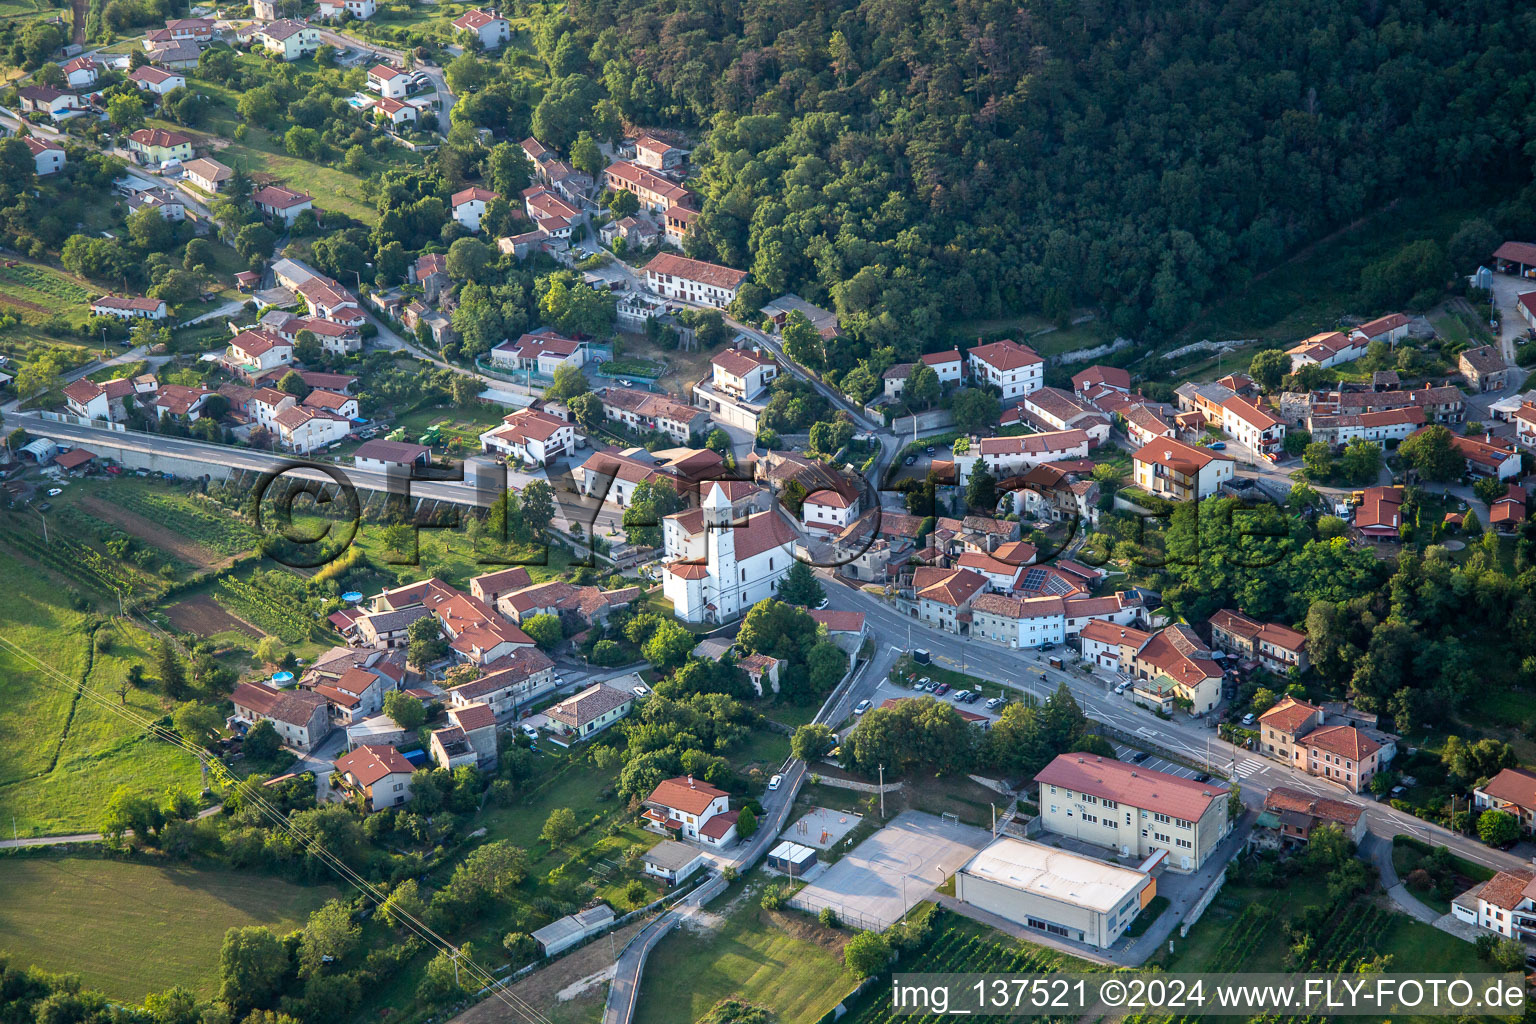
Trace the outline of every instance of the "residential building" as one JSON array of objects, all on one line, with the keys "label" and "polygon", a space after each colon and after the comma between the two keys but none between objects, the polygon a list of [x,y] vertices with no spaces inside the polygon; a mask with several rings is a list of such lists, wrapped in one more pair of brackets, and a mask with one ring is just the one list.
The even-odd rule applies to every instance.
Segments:
[{"label": "residential building", "polygon": [[490,50],[498,48],[510,40],[511,32],[510,22],[500,16],[497,10],[493,8],[489,10],[471,9],[454,20],[452,24],[457,31],[471,33],[475,36],[482,49]]},{"label": "residential building", "polygon": [[1495,345],[1484,345],[1463,350],[1458,357],[1458,369],[1471,387],[1478,392],[1498,391],[1505,389],[1508,384],[1512,368],[1507,364],[1501,351]]},{"label": "residential building", "polygon": [[1157,882],[1147,870],[1119,866],[1105,861],[1009,836],[997,837],[955,874],[955,899],[1033,930],[1102,949],[1112,947],[1157,893]]},{"label": "residential building", "polygon": [[604,170],[604,185],[614,191],[627,191],[633,193],[639,201],[642,209],[660,213],[675,207],[691,207],[693,203],[692,196],[685,188],[645,167],[625,161],[615,161]]},{"label": "residential building", "polygon": [[356,299],[337,282],[317,274],[298,288],[298,296],[304,300],[311,315],[335,322],[348,327],[359,328],[368,321]]},{"label": "residential building", "polygon": [[1306,425],[1314,441],[1321,441],[1343,448],[1356,439],[1383,445],[1403,440],[1425,424],[1426,418],[1425,410],[1416,406],[1405,406],[1399,408],[1348,414],[1309,414]]},{"label": "residential building", "polygon": [[1490,526],[1500,532],[1512,532],[1518,529],[1527,517],[1527,505],[1528,495],[1524,488],[1514,484],[1510,484],[1505,494],[1494,501],[1490,506]]},{"label": "residential building", "polygon": [[381,63],[370,68],[367,74],[367,89],[378,93],[382,97],[402,100],[409,94],[411,78],[407,72],[400,68],[387,63]]},{"label": "residential building", "polygon": [[64,63],[61,69],[63,71],[68,89],[85,89],[95,85],[99,74],[100,65],[90,56],[78,56]]},{"label": "residential building", "polygon": [[736,823],[740,813],[729,809],[729,798],[727,793],[691,776],[682,776],[662,781],[647,797],[642,815],[647,828],[672,836],[694,840],[706,846],[723,847],[736,839]]},{"label": "residential building", "polygon": [[546,413],[523,408],[504,417],[502,426],[487,431],[478,436],[484,452],[501,454],[518,462],[546,466],[562,455],[574,455],[576,450],[574,426]]},{"label": "residential building", "polygon": [[634,140],[636,154],[635,163],[643,167],[656,171],[673,171],[680,167],[686,158],[687,151],[646,134],[642,134]]},{"label": "residential building", "polygon": [[664,297],[723,309],[734,300],[742,284],[747,278],[747,272],[664,252],[653,257],[644,268],[649,288]]},{"label": "residential building", "polygon": [[916,607],[915,617],[933,626],[955,633],[969,633],[973,617],[971,609],[974,600],[987,592],[989,583],[987,577],[968,569],[944,569],[935,567],[921,566],[915,569],[913,576],[912,599]]},{"label": "residential building", "polygon": [[341,20],[345,15],[357,20],[369,20],[377,10],[375,0],[320,0],[317,6],[316,17],[327,20]]},{"label": "residential building", "polygon": [[23,113],[44,113],[57,120],[81,111],[86,105],[77,94],[45,86],[22,86],[17,91],[18,101]]},{"label": "residential building", "polygon": [[1285,424],[1255,404],[1235,395],[1222,403],[1221,427],[1225,433],[1261,455],[1276,454],[1281,450],[1285,433]]},{"label": "residential building", "polygon": [[542,328],[522,335],[515,340],[504,341],[491,349],[490,358],[493,365],[519,371],[536,373],[546,378],[552,378],[556,369],[564,365],[580,368],[586,361],[586,346],[577,340],[565,337],[548,328]]},{"label": "residential building", "polygon": [[779,583],[793,565],[793,533],[777,508],[751,516],[738,524],[734,522],[732,503],[720,484],[711,484],[702,503],[706,527],[705,558],[669,563],[663,567],[663,593],[672,603],[675,615],[689,622],[726,622],[735,619],[760,600],[773,596]]},{"label": "residential building", "polygon": [[1490,780],[1473,790],[1473,804],[1479,811],[1493,809],[1505,811],[1518,817],[1523,834],[1536,833],[1536,773],[1522,768],[1504,768]]},{"label": "residential building", "polygon": [[823,340],[832,340],[840,335],[840,327],[837,315],[834,311],[819,307],[805,301],[795,294],[785,294],[765,304],[760,311],[772,321],[775,331],[781,332],[791,313],[797,312],[805,317]]},{"label": "residential building", "polygon": [[1310,704],[1291,695],[1287,695],[1259,716],[1256,725],[1259,735],[1257,751],[1288,764],[1304,762],[1306,755],[1302,738],[1323,725],[1325,718],[1324,709]]},{"label": "residential building", "polygon": [[267,52],[286,62],[296,61],[312,54],[317,50],[321,42],[318,30],[300,21],[289,19],[280,19],[266,24],[256,30],[253,38]]},{"label": "residential building", "polygon": [[139,162],[149,166],[158,166],[173,160],[185,162],[193,157],[193,139],[183,133],[157,128],[140,128],[129,135],[129,148]]},{"label": "residential building", "polygon": [[673,205],[666,208],[663,214],[663,230],[666,241],[681,249],[689,231],[699,215],[697,211],[687,206]]},{"label": "residential building", "polygon": [[1478,883],[1452,900],[1452,914],[1459,921],[1476,926],[1509,939],[1525,942],[1536,938],[1536,872],[1521,869],[1510,871],[1499,870],[1491,879]]},{"label": "residential building", "polygon": [[93,315],[106,316],[127,320],[144,319],[158,322],[165,319],[169,313],[165,300],[148,298],[107,295],[92,301],[90,309]]},{"label": "residential building", "polygon": [[313,209],[313,198],[308,194],[290,189],[280,185],[270,184],[256,191],[251,198],[252,202],[267,220],[277,222],[290,227],[301,212]]},{"label": "residential building", "polygon": [[34,168],[37,175],[44,176],[56,173],[62,169],[66,162],[66,153],[61,145],[29,134],[21,140],[27,147],[34,161]]},{"label": "residential building", "polygon": [[1305,365],[1317,365],[1328,368],[1358,359],[1366,353],[1370,341],[1362,335],[1345,334],[1339,331],[1330,331],[1311,336],[1286,351],[1291,360],[1291,369],[1293,373]]},{"label": "residential building", "polygon": [[411,798],[411,777],[414,767],[395,747],[386,745],[366,745],[357,748],[336,760],[335,767],[346,786],[361,794],[370,812],[405,805]]},{"label": "residential building", "polygon": [[301,454],[308,454],[344,439],[351,430],[351,424],[348,418],[325,410],[306,405],[293,407],[282,411],[272,419],[281,449]]},{"label": "residential building", "polygon": [[[147,37],[145,41],[146,54],[155,65],[178,70],[195,70],[204,47],[191,40],[152,40]],[[156,36],[153,31],[149,36]]]},{"label": "residential building", "polygon": [[1400,486],[1374,486],[1365,489],[1362,501],[1355,510],[1352,524],[1359,537],[1375,542],[1395,542],[1401,539],[1402,516],[1401,509],[1404,499],[1404,489]]},{"label": "residential building", "polygon": [[1131,377],[1127,370],[1120,368],[1095,364],[1073,375],[1072,380],[1074,394],[1085,399],[1092,391],[1106,388],[1129,394],[1131,386]]},{"label": "residential building", "polygon": [[233,373],[253,381],[275,369],[290,365],[293,360],[293,345],[274,333],[259,329],[242,331],[232,338],[222,358],[223,365]]},{"label": "residential building", "polygon": [[709,415],[703,410],[674,400],[664,395],[611,386],[597,392],[603,407],[605,418],[642,431],[654,430],[664,434],[681,444],[689,444],[693,436],[707,434],[710,424]]},{"label": "residential building", "polygon": [[968,451],[955,457],[957,482],[967,482],[974,467],[980,463],[999,482],[1008,480],[1042,464],[1074,459],[1087,459],[1092,440],[1086,431],[1074,429],[1008,437],[988,437],[972,443]]},{"label": "residential building", "polygon": [[304,690],[279,690],[263,683],[240,683],[231,696],[236,718],[250,725],[263,720],[271,722],[285,746],[307,753],[327,737],[333,728],[325,698]]},{"label": "residential building", "polygon": [[1521,459],[1517,449],[1513,443],[1501,439],[1495,440],[1490,432],[1481,437],[1452,434],[1451,445],[1462,458],[1468,475],[1489,477],[1502,480],[1518,477],[1521,471]]},{"label": "residential building", "polygon": [[1223,670],[1190,626],[1177,624],[1157,631],[1135,651],[1129,664],[1122,668],[1134,678],[1135,695],[1167,714],[1182,701],[1192,715],[1202,715],[1214,709],[1220,699]]},{"label": "residential building", "polygon": [[1361,806],[1344,801],[1314,795],[1285,786],[1276,786],[1266,795],[1262,811],[1255,826],[1255,836],[1265,830],[1274,832],[1276,846],[1292,846],[1308,843],[1315,829],[1325,825],[1337,827],[1351,841],[1359,843],[1366,833],[1366,820]]},{"label": "residential building", "polygon": [[596,735],[630,712],[636,696],[599,682],[545,710],[544,714],[550,723],[550,728],[560,731],[574,740],[584,740]]},{"label": "residential building", "polygon": [[956,384],[962,379],[964,363],[963,357],[957,348],[946,352],[928,353],[920,356],[920,361],[937,375],[941,385]]},{"label": "residential building", "polygon": [[669,885],[676,885],[684,881],[691,875],[708,864],[707,856],[698,848],[670,840],[662,840],[642,856],[643,869],[646,874],[659,879]]},{"label": "residential building", "polygon": [[480,223],[487,204],[500,197],[494,191],[473,186],[452,194],[450,205],[454,219],[469,231],[477,233],[480,229]]},{"label": "residential building", "polygon": [[217,193],[221,190],[223,183],[233,177],[233,169],[211,158],[200,158],[186,162],[183,168],[187,181],[208,193]]},{"label": "residential building", "polygon": [[604,225],[599,230],[599,238],[605,244],[610,246],[618,239],[624,240],[627,245],[644,249],[655,243],[659,235],[659,229],[652,222],[633,216],[627,216]]},{"label": "residential building", "polygon": [[522,195],[525,212],[547,239],[565,240],[569,238],[575,225],[585,221],[586,215],[580,210],[550,188],[542,185],[536,185],[524,190]]},{"label": "residential building", "polygon": [[1114,850],[1121,856],[1140,860],[1160,852],[1166,854],[1168,870],[1186,873],[1199,870],[1231,830],[1227,808],[1229,789],[1216,781],[1200,782],[1111,758],[1071,753],[1057,756],[1034,779],[1039,788],[1040,822],[1047,831]]},{"label": "residential building", "polygon": [[1306,655],[1306,634],[1274,623],[1262,623],[1234,610],[1222,609],[1210,617],[1212,644],[1217,648],[1226,652],[1257,661],[1271,671],[1283,674],[1292,668],[1304,673],[1310,665]]},{"label": "residential building", "polygon": [[716,390],[750,402],[764,395],[769,385],[778,375],[778,364],[755,349],[726,349],[712,358],[712,387]]},{"label": "residential building", "polygon": [[442,582],[435,577],[382,592],[371,599],[368,611],[359,613],[356,623],[361,636],[370,645],[392,648],[402,646],[406,640],[406,631],[411,623],[428,615],[436,617],[450,648],[449,662],[471,662],[489,673],[501,671],[518,650],[535,647],[533,641],[517,627],[501,617],[486,603]]},{"label": "residential building", "polygon": [[[446,712],[451,728],[458,730],[458,734],[443,737],[446,755],[448,746],[460,742],[466,743],[473,755],[473,763],[485,769],[497,764],[498,749],[497,720],[493,709],[486,703],[449,706]],[[457,756],[462,757],[462,751]]]},{"label": "residential building", "polygon": [[127,79],[139,89],[162,97],[175,89],[186,87],[186,76],[180,73],[151,65],[141,65],[130,73]]},{"label": "residential building", "polygon": [[1236,464],[1232,458],[1203,447],[1192,446],[1171,438],[1159,438],[1139,449],[1133,456],[1134,483],[1154,495],[1175,500],[1201,500],[1214,494],[1222,483],[1233,478]]},{"label": "residential building", "polygon": [[1147,445],[1160,438],[1173,438],[1176,434],[1175,427],[1145,403],[1137,403],[1127,407],[1121,415],[1121,421],[1130,442],[1139,447]]},{"label": "residential building", "polygon": [[839,533],[850,525],[859,515],[860,503],[857,494],[848,494],[840,490],[827,488],[818,490],[806,496],[802,508],[801,522],[807,529],[827,533]]},{"label": "residential building", "polygon": [[967,360],[971,376],[976,382],[990,384],[999,388],[1005,404],[1011,399],[1020,398],[1042,387],[1044,361],[1033,349],[1006,339],[1001,341],[974,347],[967,352]]},{"label": "residential building", "polygon": [[541,584],[531,584],[499,593],[496,599],[490,601],[500,613],[520,625],[529,617],[544,614],[559,616],[570,633],[605,621],[613,611],[628,607],[640,594],[638,587],[623,587],[609,591],[590,585],[577,585],[560,580],[551,580]]},{"label": "residential building", "polygon": [[460,684],[449,689],[450,708],[462,708],[477,705],[489,706],[499,723],[514,721],[522,709],[552,693],[558,684],[554,662],[535,647],[521,647],[497,662],[495,670],[472,681]]},{"label": "residential building", "polygon": [[195,387],[165,384],[158,389],[150,406],[162,417],[183,418],[189,421],[194,421],[200,417],[202,407],[208,396],[217,393],[202,385]]},{"label": "residential building", "polygon": [[1037,648],[1046,643],[1059,644],[1065,642],[1065,604],[1062,598],[1053,596],[1021,598],[988,592],[974,598],[971,605],[971,636],[1008,646],[1012,649]]},{"label": "residential building", "polygon": [[375,115],[382,122],[396,128],[406,124],[416,123],[418,116],[418,109],[415,105],[391,98],[385,97],[380,99],[374,104]]},{"label": "residential building", "polygon": [[128,198],[127,204],[130,214],[146,209],[152,210],[167,221],[179,222],[184,220],[186,216],[185,206],[179,195],[162,186],[155,186],[133,192]]},{"label": "residential building", "polygon": [[1151,634],[1135,627],[1117,624],[1104,620],[1093,620],[1080,629],[1079,638],[1081,659],[1099,668],[1117,672],[1132,662],[1136,651],[1150,638]]}]

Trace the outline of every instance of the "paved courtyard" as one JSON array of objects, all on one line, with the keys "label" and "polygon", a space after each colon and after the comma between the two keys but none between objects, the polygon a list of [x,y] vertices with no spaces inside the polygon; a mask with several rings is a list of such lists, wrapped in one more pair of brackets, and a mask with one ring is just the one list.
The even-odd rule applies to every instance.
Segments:
[{"label": "paved courtyard", "polygon": [[794,897],[793,905],[814,912],[830,906],[842,920],[856,927],[883,930],[924,899],[992,839],[988,830],[949,821],[918,811],[906,811],[850,852]]}]

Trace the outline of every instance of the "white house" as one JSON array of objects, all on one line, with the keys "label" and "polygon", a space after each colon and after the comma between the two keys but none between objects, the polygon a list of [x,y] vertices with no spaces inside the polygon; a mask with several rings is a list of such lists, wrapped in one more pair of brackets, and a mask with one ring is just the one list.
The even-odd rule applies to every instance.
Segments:
[{"label": "white house", "polygon": [[492,349],[490,355],[492,364],[515,370],[526,370],[551,378],[556,368],[565,365],[577,367],[584,365],[586,349],[580,342],[560,335],[551,329],[543,328],[536,331],[524,334],[515,340],[504,341]]},{"label": "white house", "polygon": [[487,204],[499,196],[493,191],[478,187],[469,187],[451,195],[451,208],[454,219],[472,233],[480,230],[480,222]]},{"label": "white house", "polygon": [[649,289],[664,297],[723,309],[734,300],[742,284],[748,276],[746,272],[670,253],[659,253],[644,268]]},{"label": "white house", "polygon": [[647,828],[673,837],[687,839],[711,846],[724,846],[735,840],[738,812],[729,810],[729,797],[727,793],[691,776],[682,776],[662,781],[647,797],[642,815]]},{"label": "white house", "polygon": [[62,67],[68,87],[72,89],[83,89],[92,86],[96,83],[99,73],[99,65],[91,56],[79,56],[68,61]]},{"label": "white house", "polygon": [[1226,434],[1261,454],[1275,453],[1281,450],[1286,428],[1284,423],[1256,405],[1240,397],[1234,396],[1221,403],[1222,417],[1221,427]]},{"label": "white house", "polygon": [[282,448],[301,454],[308,453],[343,439],[351,429],[350,422],[346,417],[308,406],[295,406],[281,412],[273,419]]},{"label": "white house", "polygon": [[178,88],[186,87],[186,77],[181,73],[150,65],[142,65],[129,74],[128,78],[138,89],[162,96]]},{"label": "white house", "polygon": [[208,158],[200,158],[188,162],[182,167],[188,181],[207,192],[216,193],[220,191],[224,182],[233,177],[232,169],[215,160]]},{"label": "white house", "polygon": [[291,226],[298,215],[307,210],[313,209],[313,200],[310,195],[275,184],[270,184],[255,192],[251,197],[253,203],[266,219]]},{"label": "white house", "polygon": [[66,162],[66,153],[61,145],[30,135],[23,138],[22,142],[27,146],[34,160],[35,170],[39,177],[55,173],[62,169]]},{"label": "white house", "polygon": [[573,425],[545,413],[525,408],[506,416],[501,426],[485,432],[478,437],[485,452],[502,454],[521,462],[547,465],[559,456],[575,454],[575,434]]},{"label": "white house", "polygon": [[424,467],[430,463],[431,451],[427,446],[406,442],[376,439],[367,441],[357,449],[353,457],[355,467],[363,470],[384,473],[392,472],[409,474],[414,467]]},{"label": "white house", "polygon": [[386,98],[402,99],[408,94],[411,77],[404,70],[386,63],[382,63],[371,68],[367,74],[367,88]]},{"label": "white house", "polygon": [[315,275],[298,288],[298,294],[305,300],[312,315],[350,327],[359,328],[367,321],[357,301],[336,282],[328,278]]},{"label": "white house", "polygon": [[166,303],[162,300],[139,297],[123,297],[108,295],[92,301],[91,306],[92,315],[109,316],[124,320],[143,319],[158,321],[165,319],[168,314]]},{"label": "white house", "polygon": [[1201,500],[1215,493],[1222,483],[1233,478],[1236,464],[1232,458],[1204,447],[1192,446],[1171,438],[1159,438],[1142,447],[1133,456],[1134,481],[1136,485],[1157,496],[1177,500]]},{"label": "white house", "polygon": [[232,338],[222,360],[225,366],[232,371],[254,379],[269,371],[291,363],[293,358],[293,345],[277,335],[263,330],[250,330],[241,332]]},{"label": "white house", "polygon": [[403,805],[411,799],[411,777],[415,767],[395,747],[384,745],[367,745],[359,747],[335,761],[335,768],[346,784],[362,793],[370,811]]},{"label": "white house", "polygon": [[26,86],[17,90],[18,100],[23,113],[38,112],[47,114],[56,119],[67,113],[83,109],[86,105],[77,94],[45,86]]},{"label": "white house", "polygon": [[280,19],[258,28],[253,38],[260,43],[264,50],[286,62],[292,62],[314,53],[321,43],[318,30],[300,21],[289,19]]},{"label": "white house", "polygon": [[858,518],[860,504],[857,496],[850,496],[828,488],[814,491],[805,498],[802,509],[802,522],[806,528],[831,533],[839,533]]},{"label": "white house", "polygon": [[984,465],[993,478],[1000,481],[1022,473],[1039,464],[1077,458],[1087,458],[1091,439],[1086,431],[1075,429],[1018,436],[983,438],[966,452],[956,456],[957,480],[968,481],[974,465]]},{"label": "white house", "polygon": [[1287,350],[1293,373],[1305,365],[1317,365],[1328,368],[1358,359],[1366,354],[1370,341],[1364,334],[1348,334],[1338,331],[1330,331],[1311,336]]},{"label": "white house", "polygon": [[675,615],[689,622],[724,622],[732,620],[763,599],[774,596],[779,582],[789,571],[793,563],[793,533],[776,508],[748,517],[744,522],[733,524],[733,508],[724,488],[717,483],[711,486],[702,506],[706,527],[706,553],[704,559],[669,563],[663,570],[663,593],[672,602]]},{"label": "white house", "polygon": [[385,97],[378,100],[375,106],[375,110],[394,127],[418,121],[419,110],[415,105],[396,99]]},{"label": "white house", "polygon": [[231,697],[236,719],[252,725],[263,720],[271,722],[285,745],[303,751],[309,751],[333,730],[326,699],[306,690],[279,690],[262,683],[241,683],[235,689]]},{"label": "white house", "polygon": [[960,381],[962,377],[964,364],[958,348],[947,352],[932,353],[924,354],[921,358],[922,363],[936,373],[941,385]]},{"label": "white house", "polygon": [[754,401],[767,390],[768,385],[778,374],[777,364],[765,356],[753,350],[741,349],[726,349],[712,358],[712,385],[715,389],[746,401]]},{"label": "white house", "polygon": [[279,414],[297,405],[299,400],[294,396],[272,387],[263,387],[254,391],[247,403],[247,408],[257,425],[270,430],[275,428],[274,421]]},{"label": "white house", "polygon": [[347,14],[358,20],[368,20],[377,10],[375,0],[320,0],[317,7],[316,16],[323,19],[336,20]]},{"label": "white house", "polygon": [[111,420],[110,402],[106,389],[99,384],[86,378],[81,378],[64,387],[63,392],[68,408],[73,414],[93,420]]},{"label": "white house", "polygon": [[1004,401],[1021,397],[1040,388],[1043,383],[1043,360],[1033,349],[1006,339],[1001,341],[975,347],[967,351],[967,360],[973,380],[999,387]]},{"label": "white house", "polygon": [[453,27],[460,32],[469,32],[475,35],[484,49],[495,49],[509,41],[511,33],[510,23],[494,9],[489,10],[473,9],[466,12],[452,22]]}]

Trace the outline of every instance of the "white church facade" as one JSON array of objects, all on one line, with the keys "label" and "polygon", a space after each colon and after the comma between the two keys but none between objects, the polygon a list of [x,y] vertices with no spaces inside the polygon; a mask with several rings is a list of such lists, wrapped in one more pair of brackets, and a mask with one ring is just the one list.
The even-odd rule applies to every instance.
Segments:
[{"label": "white church facade", "polygon": [[690,623],[728,622],[740,616],[757,603],[776,594],[779,583],[794,563],[794,532],[776,508],[733,522],[733,509],[723,487],[712,486],[702,506],[705,532],[703,557],[669,563],[663,573],[663,594],[671,601],[676,616]]}]

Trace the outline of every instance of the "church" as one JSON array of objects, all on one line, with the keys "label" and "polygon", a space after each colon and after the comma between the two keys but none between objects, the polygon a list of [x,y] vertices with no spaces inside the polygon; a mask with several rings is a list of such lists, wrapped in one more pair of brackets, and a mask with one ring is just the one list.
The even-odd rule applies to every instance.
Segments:
[{"label": "church", "polygon": [[672,562],[664,566],[663,593],[672,603],[676,616],[690,623],[719,623],[733,620],[764,599],[775,596],[779,584],[794,563],[794,533],[777,508],[747,516],[741,521],[733,521],[733,505],[724,487],[717,483],[711,485],[702,506],[705,531],[704,557]]}]

